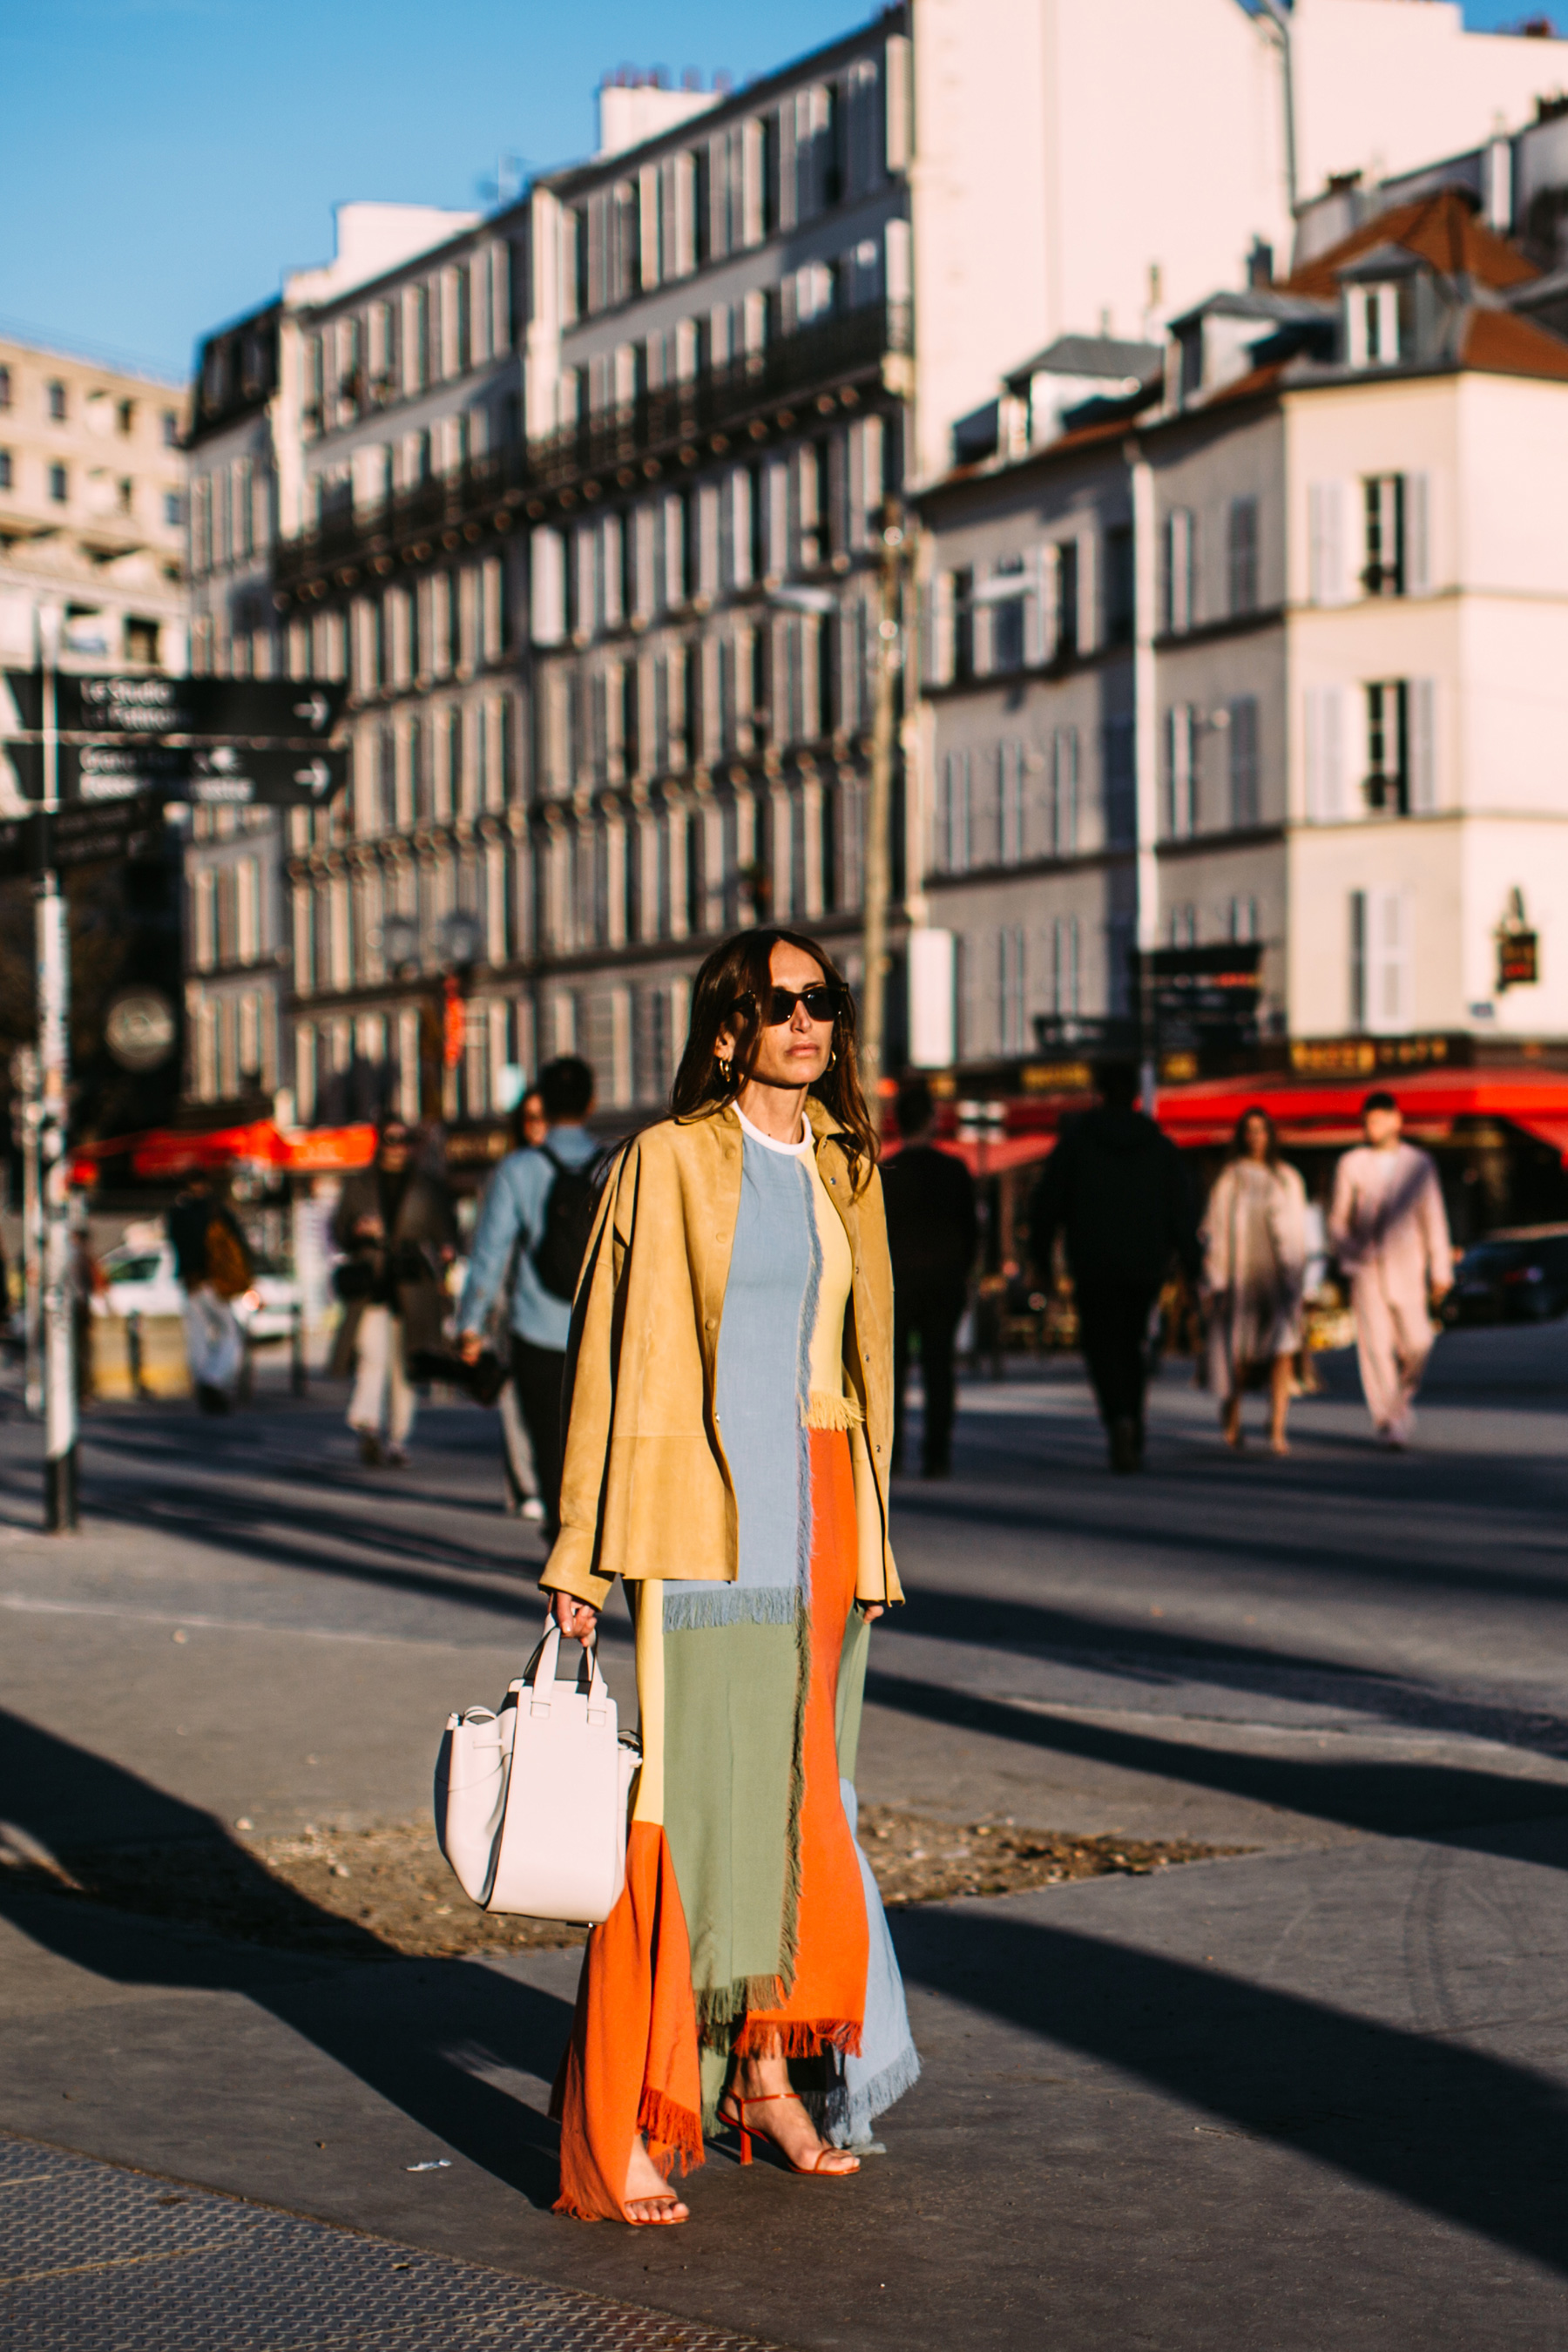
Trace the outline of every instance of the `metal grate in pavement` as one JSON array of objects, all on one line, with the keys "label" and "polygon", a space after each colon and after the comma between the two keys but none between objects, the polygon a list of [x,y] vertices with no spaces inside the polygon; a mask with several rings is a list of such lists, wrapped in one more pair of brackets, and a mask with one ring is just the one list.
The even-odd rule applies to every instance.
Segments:
[{"label": "metal grate in pavement", "polygon": [[772,2352],[760,2339],[539,2282],[520,2279],[121,2169],[0,2135],[0,2346],[6,2352],[411,2352],[438,2345],[444,2352]]}]

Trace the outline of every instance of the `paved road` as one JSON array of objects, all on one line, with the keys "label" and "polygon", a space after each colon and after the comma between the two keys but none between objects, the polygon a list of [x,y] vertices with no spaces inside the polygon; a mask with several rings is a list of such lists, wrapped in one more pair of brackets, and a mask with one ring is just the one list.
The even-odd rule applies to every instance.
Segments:
[{"label": "paved road", "polygon": [[[0,1887],[0,2126],[478,2263],[801,2346],[1010,2346],[1047,2328],[1059,2346],[1535,2347],[1565,2333],[1563,1948],[1568,1946],[1567,1328],[1450,1338],[1438,1351],[1415,1454],[1392,1459],[1372,1449],[1348,1360],[1331,1360],[1331,1394],[1299,1409],[1291,1459],[1222,1454],[1207,1402],[1173,1376],[1156,1391],[1149,1475],[1112,1482],[1074,1368],[967,1391],[954,1481],[900,1490],[897,1537],[910,1606],[878,1641],[861,1781],[866,1795],[962,1820],[1189,1837],[1252,1850],[1241,1858],[905,1914],[897,1927],[927,2073],[887,2124],[889,2155],[842,2187],[740,2172],[720,2151],[693,2182],[694,2226],[666,2237],[564,2225],[548,2214],[552,2135],[542,2114],[576,1973],[574,1954],[373,1965],[260,1952]],[[0,1810],[24,1843],[187,1836],[243,1815],[259,1830],[411,1818],[426,1804],[430,1749],[446,1707],[497,1695],[537,1622],[533,1536],[500,1517],[493,1424],[468,1409],[437,1412],[403,1483],[361,1470],[335,1418],[280,1401],[222,1424],[168,1410],[95,1416],[84,1465],[90,1524],[70,1545],[36,1538],[37,1436],[8,1423],[0,1506]],[[611,1626],[611,1669],[626,1689],[630,1644]]]}]

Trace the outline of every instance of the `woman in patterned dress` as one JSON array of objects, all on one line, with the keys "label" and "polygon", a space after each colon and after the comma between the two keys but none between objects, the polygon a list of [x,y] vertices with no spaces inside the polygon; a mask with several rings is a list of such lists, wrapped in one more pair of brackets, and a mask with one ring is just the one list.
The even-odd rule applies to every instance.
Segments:
[{"label": "woman in patterned dress", "polygon": [[811,940],[776,930],[743,933],[709,957],[695,983],[690,1033],[672,1096],[673,1116],[628,1144],[611,1173],[574,1309],[562,1534],[542,1578],[562,1631],[590,1642],[615,1575],[623,1577],[635,1626],[643,1762],[633,1803],[626,1893],[586,1948],[572,2040],[555,2089],[563,2132],[561,2210],[647,2224],[684,2221],[688,2209],[668,2184],[671,2165],[701,2163],[703,2136],[721,2126],[771,2142],[790,2168],[826,2177],[854,2173],[872,2120],[918,2074],[896,1963],[873,1880],[855,1837],[854,1764],[868,1626],[900,1594],[887,1540],[887,1473],[891,1431],[891,1285],[873,1133],[855,1073],[853,1003],[825,951]]},{"label": "woman in patterned dress", "polygon": [[1242,1398],[1249,1381],[1267,1379],[1270,1393],[1270,1445],[1276,1455],[1289,1452],[1286,1431],[1294,1357],[1302,1345],[1301,1312],[1306,1252],[1306,1192],[1299,1171],[1279,1158],[1276,1129],[1267,1113],[1256,1108],[1245,1112],[1236,1130],[1232,1152],[1212,1192],[1202,1226],[1210,1383],[1219,1401],[1225,1442],[1237,1451],[1242,1447]]}]

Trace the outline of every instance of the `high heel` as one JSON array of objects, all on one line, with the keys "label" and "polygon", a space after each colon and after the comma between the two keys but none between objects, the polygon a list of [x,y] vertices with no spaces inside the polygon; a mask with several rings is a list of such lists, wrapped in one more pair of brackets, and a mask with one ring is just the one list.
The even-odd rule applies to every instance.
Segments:
[{"label": "high heel", "polygon": [[827,2156],[844,2153],[822,2144],[810,2163],[796,2163],[770,2134],[754,2132],[745,2122],[745,2111],[750,2105],[774,2103],[798,2098],[798,2093],[791,2092],[746,2097],[733,2092],[730,2095],[740,2113],[727,2112],[722,2100],[718,2109],[718,2122],[737,2132],[741,2145],[740,2163],[742,2167],[751,2165],[752,2138],[770,2138],[788,2168],[798,2176],[821,2178],[849,2177],[859,2168],[858,2158],[851,2167],[837,2166],[824,2173],[821,2160]]}]

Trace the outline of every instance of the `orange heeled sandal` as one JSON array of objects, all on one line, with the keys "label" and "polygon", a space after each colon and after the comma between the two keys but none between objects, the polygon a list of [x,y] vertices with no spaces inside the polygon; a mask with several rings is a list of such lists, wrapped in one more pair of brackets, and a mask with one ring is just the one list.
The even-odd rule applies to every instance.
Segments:
[{"label": "orange heeled sandal", "polygon": [[752,2144],[754,2137],[770,2138],[790,2171],[804,2177],[830,2178],[849,2178],[860,2168],[858,2157],[850,2166],[836,2166],[825,2172],[821,2162],[824,2157],[846,2153],[823,2144],[810,2163],[796,2163],[770,2134],[753,2132],[745,2121],[745,2110],[752,2105],[799,2099],[794,2091],[780,2094],[763,2095],[748,2098],[737,2094],[730,2095],[740,2113],[728,2112],[722,2100],[718,2110],[718,2122],[737,2132],[741,2145],[740,2164],[748,2167],[752,2162]]}]

